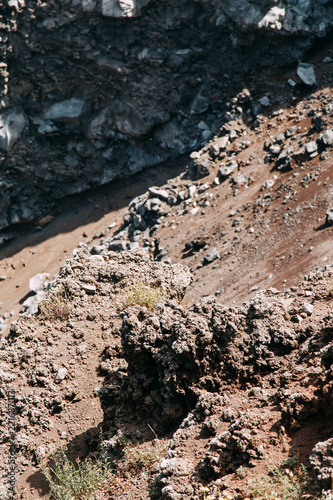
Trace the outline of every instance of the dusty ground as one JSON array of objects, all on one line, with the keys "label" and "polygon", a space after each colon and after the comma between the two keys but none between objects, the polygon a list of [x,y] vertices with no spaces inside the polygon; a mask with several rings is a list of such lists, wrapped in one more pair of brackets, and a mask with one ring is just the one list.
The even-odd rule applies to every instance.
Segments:
[{"label": "dusty ground", "polygon": [[[206,182],[209,186],[197,198],[193,198],[191,206],[172,207],[155,234],[170,260],[189,266],[194,278],[184,300],[188,305],[205,295],[216,294],[218,302],[228,304],[239,304],[255,296],[258,290],[273,287],[280,289],[297,285],[311,269],[333,263],[332,226],[325,225],[325,214],[332,201],[333,174],[332,149],[328,148],[313,158],[304,154],[304,144],[317,139],[321,131],[313,129],[313,115],[320,113],[324,121],[323,129],[333,127],[333,117],[325,112],[325,107],[333,101],[333,94],[329,83],[333,69],[333,63],[323,63],[322,53],[315,61],[319,84],[318,90],[306,95],[298,94],[299,102],[281,104],[281,112],[275,113],[276,109],[268,109],[255,131],[241,119],[231,126],[244,129],[228,147],[225,157],[214,158],[210,175],[198,181],[192,181],[181,175],[187,160],[141,174],[136,178],[91,193],[88,200],[80,199],[70,204],[47,225],[37,230],[17,231],[18,236],[1,250],[0,274],[7,277],[0,284],[1,314],[12,311],[15,320],[21,308],[20,302],[29,292],[29,279],[39,272],[46,272],[53,276],[66,261],[81,240],[92,246],[95,240],[109,225],[116,223],[110,233],[121,226],[128,202],[152,185],[162,186],[167,181],[178,189],[195,184],[199,190]],[[60,394],[64,402],[64,409],[50,418],[53,427],[39,432],[42,421],[31,422],[33,415],[27,416],[33,429],[29,437],[34,449],[39,446],[56,446],[61,438],[73,452],[84,454],[87,433],[96,431],[103,420],[103,410],[93,389],[105,380],[98,371],[99,355],[111,344],[116,351],[120,342],[119,336],[109,340],[121,325],[120,318],[111,319],[111,313],[119,314],[118,304],[110,304],[109,297],[98,294],[83,304],[74,321],[68,322],[41,323],[33,318],[26,322],[24,338],[19,343],[21,357],[26,345],[35,361],[34,370],[38,364],[66,366],[70,373],[70,381],[65,388],[55,385],[54,398]],[[268,447],[267,454],[277,463],[300,448],[305,460],[316,441],[323,438],[325,422],[310,422],[299,431],[284,438],[274,447]],[[19,499],[48,498],[47,488],[38,469],[28,454],[17,467]],[[267,152],[266,142],[294,125],[300,127],[295,140],[288,143],[293,148],[291,167],[284,171],[277,170],[274,154],[270,163],[265,163]],[[36,404],[37,414],[43,397],[43,383],[29,382],[29,369],[13,362],[6,384],[15,389],[20,397],[32,398],[36,396],[40,398]],[[241,160],[240,172],[250,179],[246,187],[240,185],[238,195],[229,180],[214,185],[219,166],[230,158]],[[118,491],[106,498],[148,498],[146,480],[139,475],[120,482]],[[193,427],[189,442],[196,448],[187,447],[184,456],[200,457],[209,444],[209,439],[199,440],[201,429]],[[240,392],[232,395],[234,407],[244,411],[255,408],[247,394]],[[257,411],[264,414],[265,424],[259,432],[265,434],[279,416],[274,414],[272,407]],[[318,324],[331,308],[331,301],[319,300],[316,311]],[[200,251],[185,251],[185,245],[198,237],[206,238],[206,245]],[[205,267],[200,265],[204,256],[215,246],[221,257]],[[225,488],[242,490],[242,480],[232,474],[225,479]],[[83,329],[86,354],[80,350],[82,342],[72,334]],[[262,190],[263,183],[274,178],[274,186]],[[251,144],[244,149],[239,145],[244,138]],[[196,214],[191,214],[194,200],[199,208]],[[268,466],[260,461],[257,474]],[[287,389],[296,392],[298,380]],[[331,279],[328,275],[324,287],[330,288]],[[218,424],[216,434],[224,430],[223,424]],[[85,313],[95,316],[93,321],[87,320]],[[314,318],[306,318],[306,324],[311,326]],[[3,362],[8,363],[8,354],[5,350]],[[14,341],[10,355],[18,348]]]},{"label": "dusty ground", "polygon": [[[17,319],[25,297],[30,293],[29,280],[38,273],[49,273],[51,278],[58,272],[60,268],[72,254],[80,241],[90,243],[110,226],[115,223],[115,231],[123,222],[123,215],[129,202],[133,197],[143,193],[151,184],[158,185],[164,182],[169,178],[182,172],[184,168],[182,161],[178,160],[157,170],[151,169],[127,181],[121,181],[89,193],[88,197],[68,200],[67,207],[59,207],[60,214],[54,214],[53,220],[44,226],[36,228],[14,228],[12,233],[17,235],[14,240],[4,245],[0,250],[0,274],[7,279],[0,281],[0,310],[1,314],[13,312],[13,319]],[[4,335],[8,334],[8,328],[3,330]]]}]

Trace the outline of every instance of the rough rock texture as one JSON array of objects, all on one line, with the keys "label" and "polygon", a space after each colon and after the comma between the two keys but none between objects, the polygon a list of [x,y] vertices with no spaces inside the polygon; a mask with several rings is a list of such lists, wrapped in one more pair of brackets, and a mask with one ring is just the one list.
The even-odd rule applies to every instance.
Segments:
[{"label": "rough rock texture", "polygon": [[[36,460],[42,446],[45,456],[61,442],[78,457],[87,443],[94,448],[101,428],[106,438],[106,449],[116,465],[120,451],[115,452],[120,434],[143,443],[156,433],[160,438],[172,434],[166,458],[156,465],[149,491],[147,485],[143,498],[195,499],[201,484],[208,484],[215,496],[227,490],[240,500],[246,488],[237,475],[238,468],[260,469],[272,454],[282,460],[300,449],[302,462],[310,455],[311,466],[320,487],[327,488],[331,469],[333,328],[332,295],[332,267],[328,266],[306,277],[299,287],[280,293],[275,289],[264,290],[242,307],[225,307],[212,297],[207,297],[184,309],[180,302],[190,281],[189,271],[179,265],[154,261],[144,249],[135,249],[130,252],[89,255],[79,250],[51,284],[38,316],[26,314],[17,322],[12,324],[10,336],[2,341],[0,360],[1,385],[0,400],[4,416],[10,391],[14,391],[17,432],[15,436],[18,492],[23,494],[27,482],[38,488]],[[135,284],[141,281],[151,287],[160,288],[165,295],[152,310],[136,305],[125,308],[126,298]],[[13,438],[8,428],[0,437],[1,454],[6,457]],[[6,486],[7,466],[5,460],[1,464],[3,486]]]},{"label": "rough rock texture", "polygon": [[187,0],[180,3],[173,0],[162,2],[143,0],[69,0],[44,2],[12,0],[1,7],[1,29],[2,35],[0,76],[1,84],[0,119],[1,176],[0,229],[21,222],[33,221],[37,217],[59,206],[59,199],[129,175],[200,147],[217,132],[222,124],[238,111],[228,109],[228,101],[245,86],[260,85],[260,81],[286,64],[297,62],[316,37],[324,36],[332,26],[331,2],[303,1],[272,2]]}]

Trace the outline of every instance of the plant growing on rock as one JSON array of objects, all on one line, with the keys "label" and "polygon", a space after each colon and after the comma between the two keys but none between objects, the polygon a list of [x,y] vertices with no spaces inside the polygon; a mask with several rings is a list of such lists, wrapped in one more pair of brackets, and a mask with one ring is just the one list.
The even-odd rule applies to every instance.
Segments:
[{"label": "plant growing on rock", "polygon": [[126,295],[125,300],[125,307],[131,306],[138,305],[145,308],[152,310],[156,305],[164,296],[163,292],[159,288],[155,288],[148,285],[146,285],[142,282],[137,282],[132,288],[130,292]]},{"label": "plant growing on rock", "polygon": [[62,284],[51,292],[49,294],[39,305],[40,312],[43,319],[54,320],[58,319],[61,320],[65,320],[69,317],[71,310],[70,300],[71,298],[71,294],[68,288],[67,288],[63,282]]}]

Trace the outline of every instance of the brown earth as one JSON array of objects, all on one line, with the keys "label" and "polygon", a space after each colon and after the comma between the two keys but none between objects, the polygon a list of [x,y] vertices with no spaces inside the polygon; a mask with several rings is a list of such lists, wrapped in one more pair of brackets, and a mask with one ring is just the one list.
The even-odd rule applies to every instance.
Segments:
[{"label": "brown earth", "polygon": [[[213,390],[209,386],[215,370],[199,373],[196,386],[189,374],[186,412],[175,410],[174,425],[158,425],[158,419],[154,414],[135,419],[132,413],[121,417],[109,416],[107,403],[100,400],[95,388],[105,385],[114,371],[128,390],[132,388],[123,373],[124,321],[119,315],[124,307],[123,289],[100,279],[96,265],[82,260],[65,266],[62,279],[70,277],[80,288],[73,286],[75,303],[66,322],[38,316],[25,318],[12,328],[12,338],[5,341],[0,361],[7,367],[2,374],[2,406],[9,387],[15,390],[22,420],[18,432],[17,499],[48,498],[47,486],[36,463],[36,450],[43,446],[47,454],[62,443],[74,454],[84,456],[98,439],[99,427],[109,425],[110,435],[118,426],[130,437],[136,436],[141,446],[147,446],[153,437],[147,420],[162,439],[172,438],[173,457],[192,462],[182,477],[174,473],[176,498],[200,498],[199,484],[207,484],[218,492],[229,491],[233,498],[246,498],[248,480],[267,470],[268,461],[280,464],[282,460],[299,453],[305,464],[315,444],[330,437],[331,368],[324,361],[320,349],[330,345],[332,330],[330,323],[332,279],[331,271],[316,274],[293,291],[272,298],[285,326],[292,330],[291,339],[278,346],[267,374],[257,369],[258,357],[254,357],[254,379],[248,373],[241,378],[242,368],[235,363],[248,340],[246,328],[239,326],[242,334],[234,339],[230,355],[234,360],[234,371]],[[228,124],[239,131],[238,137],[230,143],[225,154],[211,159],[211,174],[194,182],[180,173],[185,169],[181,162],[150,171],[137,177],[91,193],[88,201],[83,198],[71,203],[47,225],[37,230],[17,230],[16,239],[1,250],[0,272],[7,277],[0,283],[1,313],[14,311],[12,320],[18,317],[22,300],[29,292],[29,279],[39,272],[57,273],[80,240],[90,244],[113,223],[115,233],[122,224],[128,201],[152,185],[173,186],[179,190],[196,184],[198,195],[189,203],[171,207],[154,235],[174,263],[182,263],[191,269],[193,280],[183,301],[184,307],[173,304],[170,312],[179,323],[193,313],[191,302],[216,293],[216,305],[207,307],[238,306],[254,297],[259,289],[296,287],[310,271],[333,263],[332,226],[325,225],[325,214],[332,202],[332,149],[328,147],[313,158],[304,153],[304,145],[318,138],[322,131],[333,126],[333,117],[324,110],[333,100],[333,92],[328,84],[333,71],[333,63],[324,64],[322,54],[315,61],[320,87],[306,96],[299,94],[296,103],[281,103],[281,111],[269,108],[256,128],[242,120]],[[245,434],[255,436],[243,454],[237,440],[236,459],[215,450],[212,438],[226,432],[240,415]],[[146,476],[130,474],[120,477],[101,498],[149,498]],[[287,144],[292,147],[290,167],[279,170],[275,155],[266,163],[268,141],[295,125],[300,128]],[[220,164],[231,159],[239,160],[239,172],[250,179],[237,193],[229,179],[216,185],[215,180]],[[196,415],[193,425],[177,430],[177,426],[192,410]],[[51,382],[61,365],[67,369],[67,379],[59,384]],[[220,257],[207,265],[201,265],[203,259],[215,247]],[[184,247],[196,238],[202,238],[204,245],[199,251]],[[303,301],[310,301],[315,309],[310,315],[301,311]],[[157,479],[152,498],[166,498]],[[82,283],[97,285],[93,296],[81,290]],[[323,123],[323,130],[315,130],[313,121],[320,112]],[[302,393],[294,408],[288,400],[289,395]],[[130,351],[125,351],[126,361],[138,368]],[[137,418],[145,407],[139,396],[137,403]],[[263,184],[274,177],[274,186],[262,190]],[[9,436],[1,442],[5,458]],[[240,466],[247,467],[245,479],[237,471]],[[214,140],[201,155],[209,156]],[[153,320],[143,312],[143,325]],[[270,312],[261,328],[268,329]],[[233,416],[223,415],[226,404]],[[181,481],[185,484],[184,493],[179,493]],[[140,317],[138,310],[131,312],[133,318]],[[251,141],[243,150],[242,140]],[[194,214],[190,211],[197,206],[201,208]],[[229,314],[244,314],[235,309]],[[214,355],[207,349],[207,359]],[[117,409],[122,404],[117,396]]]}]

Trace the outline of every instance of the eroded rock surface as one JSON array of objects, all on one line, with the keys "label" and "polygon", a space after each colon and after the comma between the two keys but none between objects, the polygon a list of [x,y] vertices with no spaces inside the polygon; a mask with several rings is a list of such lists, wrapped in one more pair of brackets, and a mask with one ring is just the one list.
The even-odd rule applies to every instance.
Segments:
[{"label": "eroded rock surface", "polygon": [[[327,488],[331,469],[333,328],[332,295],[332,267],[328,266],[307,276],[299,286],[281,293],[274,289],[259,292],[254,299],[240,307],[225,307],[213,297],[206,297],[187,307],[183,307],[182,301],[191,278],[188,270],[179,264],[173,265],[167,260],[157,263],[144,248],[98,256],[78,250],[49,286],[38,315],[25,314],[11,326],[10,337],[2,340],[0,365],[1,375],[1,406],[4,416],[9,392],[14,391],[17,426],[16,434],[18,491],[22,492],[38,467],[36,462],[41,446],[45,457],[62,442],[72,452],[77,454],[84,444],[94,447],[103,428],[105,452],[116,464],[120,453],[117,443],[121,435],[143,443],[154,434],[160,437],[172,436],[166,457],[156,468],[150,488],[145,490],[145,498],[194,499],[204,482],[216,496],[228,490],[236,498],[242,498],[242,486],[237,471],[240,467],[255,472],[273,455],[281,460],[300,448],[302,461],[309,458],[320,488]],[[160,300],[151,308],[138,305],[126,306],[126,298],[140,282],[151,290],[161,289]],[[1,455],[6,456],[12,439],[8,428],[1,436]],[[7,475],[6,463],[2,462],[2,480],[5,488]]]},{"label": "eroded rock surface", "polygon": [[[195,0],[158,2],[154,0],[70,0],[42,2],[28,0],[8,2],[1,7],[2,20],[0,130],[1,167],[0,229],[21,222],[30,222],[52,210],[60,209],[60,199],[135,173],[145,168],[198,149],[217,133],[222,125],[240,114],[230,103],[237,93],[244,88],[278,83],[269,77],[286,64],[297,63],[315,39],[328,33],[333,21],[332,8],[329,2],[310,1],[264,2],[241,0],[237,2]],[[209,171],[209,164],[201,164],[197,166],[199,176]],[[274,90],[273,101],[279,101],[279,91]]]}]

